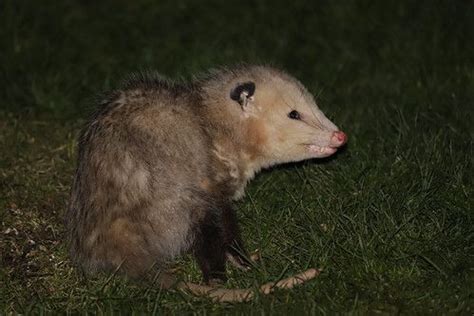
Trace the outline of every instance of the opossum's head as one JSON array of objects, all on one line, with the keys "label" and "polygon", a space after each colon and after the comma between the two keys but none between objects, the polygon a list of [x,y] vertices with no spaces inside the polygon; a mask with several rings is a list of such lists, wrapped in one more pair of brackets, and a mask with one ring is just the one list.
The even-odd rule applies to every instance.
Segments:
[{"label": "opossum's head", "polygon": [[297,161],[313,158],[321,158],[330,156],[346,143],[348,136],[326,117],[318,107],[313,97],[304,87],[301,83],[294,78],[286,74],[275,70],[262,67],[257,71],[255,76],[249,76],[249,80],[233,83],[229,96],[241,110],[241,118],[247,131],[248,140],[256,155],[260,155],[267,159],[269,164]]}]

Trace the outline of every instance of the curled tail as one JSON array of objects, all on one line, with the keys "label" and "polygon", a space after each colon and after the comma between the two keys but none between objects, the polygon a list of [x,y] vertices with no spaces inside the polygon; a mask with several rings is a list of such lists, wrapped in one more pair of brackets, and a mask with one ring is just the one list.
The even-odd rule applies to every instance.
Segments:
[{"label": "curled tail", "polygon": [[[242,289],[231,289],[219,288],[186,282],[179,282],[173,286],[180,290],[186,291],[196,296],[208,297],[217,302],[245,302],[251,300],[255,295],[255,290],[250,288]],[[258,292],[265,294],[269,294],[275,289],[290,289],[297,285],[301,284],[314,278],[320,274],[321,270],[312,268],[305,271],[279,281],[266,283],[258,288]]]}]

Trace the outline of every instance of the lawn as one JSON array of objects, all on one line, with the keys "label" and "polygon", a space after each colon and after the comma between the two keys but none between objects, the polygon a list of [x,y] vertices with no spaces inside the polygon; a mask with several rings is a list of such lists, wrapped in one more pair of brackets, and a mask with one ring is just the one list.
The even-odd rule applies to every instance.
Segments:
[{"label": "lawn", "polygon": [[[474,2],[466,0],[450,1],[243,1],[234,3],[218,1],[42,1],[4,0],[0,2],[0,313],[81,312],[176,312],[269,314],[354,312],[359,313],[451,313],[472,314],[474,310],[473,116],[474,102]],[[93,109],[95,95],[116,85],[130,72],[152,68],[173,78],[188,78],[209,68],[240,62],[272,64],[295,75],[314,93],[322,110],[350,137],[347,147],[331,159],[287,165],[263,172],[249,186],[245,198],[236,205],[248,249],[261,249],[262,261],[248,274],[229,267],[228,287],[250,287],[278,279],[310,267],[324,268],[319,278],[296,289],[258,297],[249,303],[221,304],[106,275],[85,280],[69,262],[63,220],[76,160],[76,137]],[[181,277],[199,281],[200,274],[194,262],[186,255],[173,266]]]}]

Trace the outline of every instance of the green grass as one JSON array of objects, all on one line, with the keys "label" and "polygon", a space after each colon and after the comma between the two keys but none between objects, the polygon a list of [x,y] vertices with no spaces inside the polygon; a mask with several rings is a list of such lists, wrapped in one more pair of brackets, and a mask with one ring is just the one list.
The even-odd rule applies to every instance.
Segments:
[{"label": "green grass", "polygon": [[[295,312],[314,313],[352,312],[361,313],[474,313],[473,117],[474,99],[474,1],[318,1],[293,1],[291,5],[282,1],[241,2],[231,5],[218,1],[128,1],[92,2],[3,0],[0,9],[0,312],[124,312],[281,313]],[[156,69],[170,76],[186,78],[209,67],[242,62],[275,64],[298,77],[317,96],[321,109],[349,134],[349,146],[333,159],[283,166],[263,173],[250,184],[245,198],[236,205],[249,249],[261,248],[263,261],[247,275],[229,268],[229,287],[252,286],[286,276],[308,267],[325,267],[320,278],[292,291],[281,291],[240,305],[217,304],[178,293],[162,292],[158,288],[104,276],[84,281],[68,261],[62,220],[74,169],[77,133],[94,106],[91,101],[96,93],[115,86],[126,73],[147,68]],[[199,281],[199,271],[187,256],[175,264],[181,275]]]}]

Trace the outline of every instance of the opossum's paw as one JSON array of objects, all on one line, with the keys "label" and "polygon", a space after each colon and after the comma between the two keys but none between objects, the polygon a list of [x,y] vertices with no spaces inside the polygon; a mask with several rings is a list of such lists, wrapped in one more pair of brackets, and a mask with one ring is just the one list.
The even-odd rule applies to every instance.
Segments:
[{"label": "opossum's paw", "polygon": [[260,259],[260,254],[258,249],[248,256],[248,257],[236,252],[227,252],[226,255],[229,262],[235,267],[243,271],[249,271],[252,267],[254,263]]},{"label": "opossum's paw", "polygon": [[242,256],[229,253],[226,254],[226,255],[229,262],[230,263],[235,267],[240,270],[245,271],[247,271],[251,269],[251,264]]},{"label": "opossum's paw", "polygon": [[243,271],[249,271],[255,263],[261,259],[260,249],[255,249],[248,257],[244,256],[239,253],[234,251],[226,253],[227,258],[230,263],[235,267]]},{"label": "opossum's paw", "polygon": [[252,262],[256,262],[260,260],[261,258],[261,254],[259,249],[255,249],[250,255],[250,259]]}]

